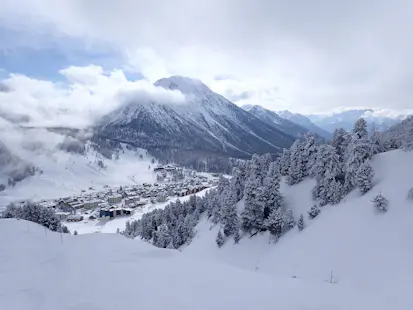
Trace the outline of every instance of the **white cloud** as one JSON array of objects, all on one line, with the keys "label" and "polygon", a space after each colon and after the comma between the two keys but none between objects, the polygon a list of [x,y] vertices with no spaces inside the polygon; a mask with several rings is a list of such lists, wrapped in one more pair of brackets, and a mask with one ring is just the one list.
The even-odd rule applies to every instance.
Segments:
[{"label": "white cloud", "polygon": [[[128,69],[135,68],[151,81],[170,75],[176,74],[199,78],[214,90],[242,100],[238,103],[260,104],[273,109],[288,109],[302,113],[324,112],[338,108],[358,107],[404,109],[410,108],[413,95],[411,84],[413,80],[412,42],[408,37],[408,31],[412,25],[413,2],[398,0],[390,2],[383,0],[357,0],[339,1],[319,0],[311,2],[305,0],[279,1],[266,0],[253,2],[247,0],[209,1],[178,0],[173,2],[166,0],[143,1],[137,0],[112,1],[54,0],[21,1],[2,0],[1,24],[12,29],[17,28],[32,31],[33,35],[46,29],[53,29],[58,36],[79,38],[87,42],[102,42],[124,52],[129,58]],[[234,79],[214,79],[218,76],[234,76]]]},{"label": "white cloud", "polygon": [[9,120],[23,120],[26,126],[56,126],[82,128],[91,125],[100,117],[110,112],[125,102],[133,100],[144,101],[154,100],[169,103],[179,103],[185,100],[184,96],[177,91],[171,91],[156,87],[146,80],[132,81],[127,80],[122,70],[115,70],[105,73],[100,66],[72,67],[59,71],[66,78],[66,82],[54,82],[30,78],[23,75],[12,75],[1,82],[11,90],[7,92],[0,92],[0,115]]}]

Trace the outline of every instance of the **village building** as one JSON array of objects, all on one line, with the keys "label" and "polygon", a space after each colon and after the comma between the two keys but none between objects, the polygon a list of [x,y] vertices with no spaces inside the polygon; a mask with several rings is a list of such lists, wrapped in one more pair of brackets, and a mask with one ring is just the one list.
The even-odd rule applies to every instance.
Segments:
[{"label": "village building", "polygon": [[98,207],[101,202],[100,200],[88,200],[84,202],[84,208],[89,209],[95,208]]},{"label": "village building", "polygon": [[69,215],[66,220],[69,222],[78,222],[83,220],[84,219],[83,216],[79,215]]},{"label": "village building", "polygon": [[109,196],[107,199],[107,201],[111,204],[120,203],[122,200],[122,196],[120,195],[111,195],[113,196]]},{"label": "village building", "polygon": [[124,199],[124,203],[127,205],[129,205],[140,200],[140,197],[138,196],[131,196],[129,197]]},{"label": "village building", "polygon": [[129,208],[119,207],[115,207],[111,206],[113,207],[103,208],[101,209],[99,215],[100,218],[112,219],[116,217],[123,216],[129,216],[132,214],[133,210]]}]

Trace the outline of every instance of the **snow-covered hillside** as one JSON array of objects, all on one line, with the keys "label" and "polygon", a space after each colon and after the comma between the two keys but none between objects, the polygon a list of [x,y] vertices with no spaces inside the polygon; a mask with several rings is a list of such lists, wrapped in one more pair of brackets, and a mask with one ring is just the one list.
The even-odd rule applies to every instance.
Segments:
[{"label": "snow-covered hillside", "polygon": [[[87,190],[91,187],[97,190],[102,190],[103,185],[115,186],[133,184],[139,184],[143,182],[152,182],[156,179],[152,169],[150,169],[152,157],[147,155],[145,150],[132,151],[125,148],[123,153],[119,154],[119,159],[114,159],[110,160],[105,158],[90,147],[84,155],[55,150],[47,152],[43,151],[38,152],[22,153],[30,157],[26,159],[43,171],[18,183],[13,187],[7,187],[4,191],[0,192],[0,207],[6,205],[12,201],[26,199],[30,199],[37,200],[58,198],[78,194],[83,190]],[[101,160],[106,168],[100,168],[97,161]]]},{"label": "snow-covered hillside", "polygon": [[308,117],[298,113],[293,113],[289,111],[285,110],[281,111],[277,111],[276,113],[281,117],[295,123],[324,138],[329,139],[331,138],[333,132],[329,132],[321,128],[313,123]]},{"label": "snow-covered hillside", "polygon": [[[275,244],[269,244],[269,232],[250,238],[244,236],[236,246],[230,237],[222,247],[218,248],[215,241],[218,230],[218,224],[211,229],[211,222],[204,220],[197,227],[197,234],[190,245],[183,250],[186,255],[202,257],[220,261],[240,268],[280,277],[296,277],[301,280],[320,284],[329,279],[331,270],[338,287],[351,287],[365,297],[369,296],[372,303],[380,299],[391,304],[391,309],[412,309],[413,303],[409,295],[413,284],[413,270],[410,265],[413,260],[413,248],[410,243],[413,238],[413,202],[407,199],[408,190],[413,187],[413,153],[396,150],[374,156],[371,163],[375,171],[374,187],[362,197],[358,190],[353,190],[340,204],[323,207],[320,216],[309,221],[306,213],[313,204],[311,191],[316,182],[312,180],[306,180],[294,186],[288,186],[283,182],[281,188],[288,207],[292,208],[296,219],[301,213],[305,214],[305,229],[301,232],[296,228],[288,232]],[[377,213],[371,201],[379,192],[389,200],[389,207],[387,213]],[[377,306],[369,305],[365,309],[376,309]]]},{"label": "snow-covered hillside", "polygon": [[272,126],[273,126],[289,135],[290,135],[296,138],[300,138],[311,129],[306,128],[281,117],[275,112],[264,108],[258,105],[247,105],[241,107],[264,122]]},{"label": "snow-covered hillside", "polygon": [[[46,231],[36,224],[19,220],[1,220],[0,227],[0,304],[2,309],[25,310],[41,309],[46,310],[75,310],[160,309],[182,310],[189,309],[279,309],[292,310],[320,310],[411,309],[408,299],[400,300],[388,298],[376,291],[371,292],[339,283],[335,285],[308,279],[295,279],[276,276],[235,268],[226,264],[191,256],[172,250],[155,248],[148,244],[138,240],[131,240],[116,234],[94,234],[78,236],[58,234]],[[380,284],[384,288],[396,285],[383,279]]]},{"label": "snow-covered hillside", "polygon": [[206,154],[221,154],[247,158],[254,153],[279,153],[282,149],[291,145],[294,139],[288,134],[260,120],[237,106],[222,96],[213,92],[199,80],[178,76],[174,76],[157,81],[154,85],[158,87],[179,92],[185,96],[184,102],[156,101],[150,99],[146,100],[130,98],[123,106],[102,118],[99,125],[98,134],[113,139],[132,143],[147,149],[176,149],[190,152],[197,151]]}]

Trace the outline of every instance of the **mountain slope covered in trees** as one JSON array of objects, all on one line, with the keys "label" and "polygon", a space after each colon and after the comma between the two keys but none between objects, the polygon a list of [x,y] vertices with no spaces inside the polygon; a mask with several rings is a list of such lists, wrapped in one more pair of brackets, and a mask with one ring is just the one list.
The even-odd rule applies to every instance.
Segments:
[{"label": "mountain slope covered in trees", "polygon": [[[409,164],[413,159],[413,153],[407,148],[396,150],[376,133],[368,137],[366,121],[359,119],[350,133],[342,129],[336,130],[333,140],[328,144],[316,145],[314,136],[307,135],[305,141],[296,141],[277,161],[272,162],[269,156],[256,156],[234,169],[232,179],[221,178],[217,187],[202,198],[193,198],[188,202],[171,204],[164,209],[145,214],[140,221],[128,223],[124,233],[128,237],[139,237],[159,247],[180,248],[187,254],[216,258],[237,267],[273,274],[301,278],[334,284],[341,283],[383,296],[395,302],[395,308],[400,309],[412,304],[407,297],[412,283],[413,274],[409,268],[413,255],[413,249],[405,246],[413,236],[413,229],[410,223],[413,212],[413,166]],[[398,283],[391,287],[381,285],[384,283]],[[410,141],[404,140],[402,146]]]}]

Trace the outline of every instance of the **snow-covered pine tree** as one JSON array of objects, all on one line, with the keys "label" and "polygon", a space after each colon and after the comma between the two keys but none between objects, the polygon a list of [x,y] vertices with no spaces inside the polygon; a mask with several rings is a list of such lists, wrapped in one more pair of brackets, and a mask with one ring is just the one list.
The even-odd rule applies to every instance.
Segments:
[{"label": "snow-covered pine tree", "polygon": [[265,221],[265,226],[272,234],[277,236],[281,236],[284,230],[285,223],[284,220],[284,213],[282,208],[276,208],[271,212],[269,216]]},{"label": "snow-covered pine tree", "polygon": [[241,214],[241,225],[244,231],[252,232],[250,230],[261,231],[264,227],[264,206],[261,199],[261,195],[263,191],[262,187],[258,179],[252,176],[247,179],[245,186],[244,195],[244,201],[245,207]]},{"label": "snow-covered pine tree", "polygon": [[316,179],[317,183],[313,190],[313,197],[315,200],[319,200],[321,206],[331,203],[332,204],[338,203],[341,199],[342,195],[342,185],[340,181],[342,178],[342,169],[340,160],[335,148],[333,146],[325,144],[325,145],[320,146],[316,162],[313,168],[313,172]]},{"label": "snow-covered pine tree", "polygon": [[285,219],[284,221],[286,225],[285,225],[287,229],[293,229],[296,224],[294,218],[293,213],[291,209],[288,209],[286,213],[285,211]]},{"label": "snow-covered pine tree", "polygon": [[243,172],[237,167],[233,169],[233,171],[231,181],[231,189],[235,194],[236,200],[237,202],[241,200],[243,196],[244,191],[245,179],[245,171]]},{"label": "snow-covered pine tree", "polygon": [[283,176],[287,176],[290,167],[291,159],[291,153],[290,149],[283,149],[283,152],[279,160],[280,170],[281,175]]},{"label": "snow-covered pine tree", "polygon": [[334,131],[333,137],[331,141],[331,145],[336,149],[336,153],[337,153],[339,157],[341,162],[344,160],[345,153],[349,143],[350,143],[350,136],[348,132],[342,128],[339,128]]},{"label": "snow-covered pine tree", "polygon": [[347,149],[346,155],[345,170],[345,187],[344,189],[346,193],[350,192],[357,184],[356,182],[357,176],[357,172],[360,167],[365,161],[370,159],[372,155],[372,149],[369,141],[366,137],[362,136],[359,139],[360,133],[353,133],[350,144]]},{"label": "snow-covered pine tree", "polygon": [[378,211],[382,212],[386,212],[388,207],[388,200],[381,194],[379,194],[375,196],[372,201],[374,205],[374,206]]},{"label": "snow-covered pine tree", "polygon": [[219,248],[220,247],[224,244],[225,241],[223,233],[222,233],[220,229],[219,231],[216,238],[216,242]]},{"label": "snow-covered pine tree", "polygon": [[314,134],[310,132],[309,132],[305,134],[305,140],[303,150],[303,166],[305,170],[304,172],[304,176],[309,176],[307,175],[313,176],[312,169],[316,161],[317,153],[317,148],[316,139]]},{"label": "snow-covered pine tree", "polygon": [[280,180],[278,174],[272,174],[270,170],[269,173],[265,178],[262,186],[259,190],[259,196],[257,197],[258,203],[260,203],[264,210],[264,219],[268,217],[271,212],[275,209],[282,208],[283,204],[283,198],[280,192]]},{"label": "snow-covered pine tree", "polygon": [[371,154],[374,155],[378,154],[385,151],[385,150],[380,134],[377,130],[374,129],[370,139],[371,150]]},{"label": "snow-covered pine tree", "polygon": [[318,205],[313,205],[308,213],[309,219],[313,219],[319,215],[320,211],[320,209],[316,206]]},{"label": "snow-covered pine tree", "polygon": [[221,211],[221,217],[220,221],[222,225],[224,235],[229,236],[235,233],[238,228],[239,222],[236,205],[235,193],[229,190],[225,190],[222,194]]},{"label": "snow-covered pine tree", "polygon": [[215,224],[219,223],[221,219],[221,209],[222,211],[221,205],[221,201],[220,199],[221,195],[218,195],[218,191],[217,194],[212,196],[210,201],[212,213],[211,221]]},{"label": "snow-covered pine tree", "polygon": [[229,180],[222,175],[220,175],[219,178],[217,186],[217,191],[219,195],[224,191],[224,189],[230,185]]},{"label": "snow-covered pine tree", "polygon": [[257,154],[253,154],[252,158],[248,161],[247,172],[247,179],[256,179],[261,186],[262,177],[261,177],[263,172],[261,170],[261,159],[259,155]]},{"label": "snow-covered pine tree", "polygon": [[364,118],[361,118],[356,121],[356,122],[353,129],[353,133],[357,136],[358,139],[367,138],[368,138],[368,135],[367,124]]},{"label": "snow-covered pine tree", "polygon": [[402,149],[405,151],[413,151],[413,122],[412,122],[407,125],[409,126],[406,130],[406,132],[404,136],[403,135],[402,145]]},{"label": "snow-covered pine tree", "polygon": [[374,176],[374,172],[373,169],[370,164],[367,161],[362,164],[357,172],[357,177],[356,182],[357,186],[361,192],[363,194],[369,191],[372,187],[372,181]]},{"label": "snow-covered pine tree", "polygon": [[158,228],[158,229],[155,233],[157,237],[153,239],[156,239],[156,242],[154,242],[154,245],[161,248],[165,248],[168,246],[172,239],[171,235],[170,237],[168,226],[165,224],[161,224]]},{"label": "snow-covered pine tree", "polygon": [[301,182],[305,176],[305,165],[303,155],[304,157],[303,150],[303,144],[298,140],[297,139],[291,147],[290,162],[290,166],[288,172],[287,178],[287,182],[290,186],[291,185],[297,184]]},{"label": "snow-covered pine tree", "polygon": [[269,170],[272,160],[271,155],[267,153],[268,154],[265,154],[261,155],[260,160],[260,176],[262,181],[263,181]]},{"label": "snow-covered pine tree", "polygon": [[238,244],[241,238],[240,232],[238,228],[237,228],[234,234],[234,238],[233,236],[234,242],[236,244]]},{"label": "snow-covered pine tree", "polygon": [[298,221],[297,226],[300,232],[301,231],[305,228],[305,226],[304,218],[303,214],[301,214]]}]

